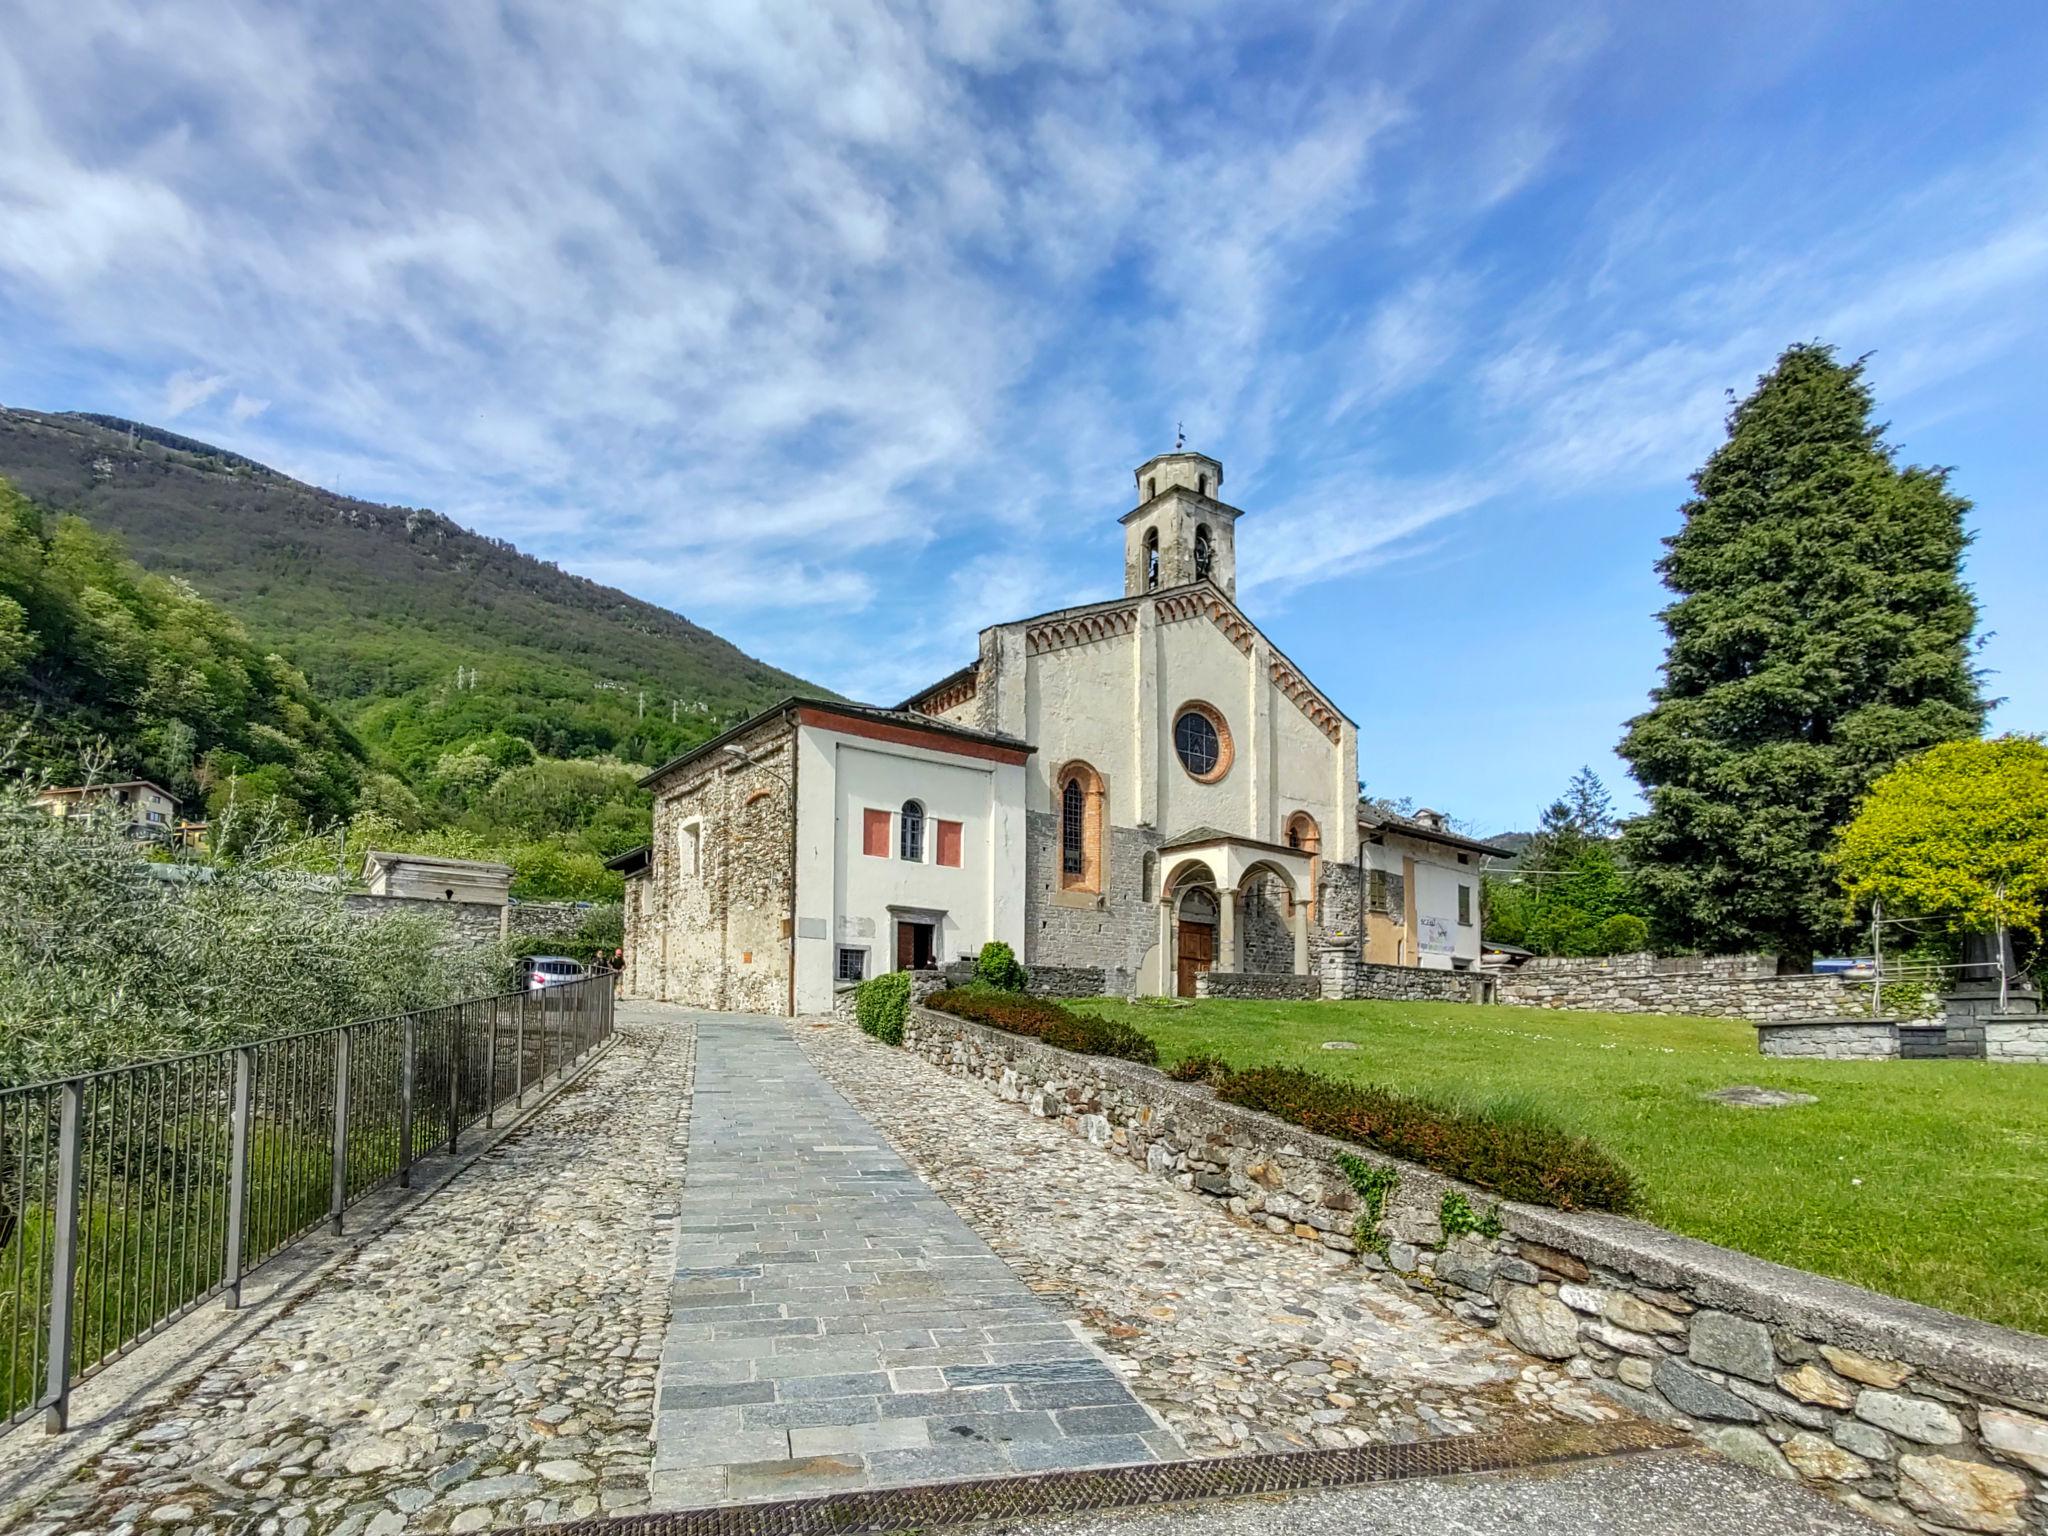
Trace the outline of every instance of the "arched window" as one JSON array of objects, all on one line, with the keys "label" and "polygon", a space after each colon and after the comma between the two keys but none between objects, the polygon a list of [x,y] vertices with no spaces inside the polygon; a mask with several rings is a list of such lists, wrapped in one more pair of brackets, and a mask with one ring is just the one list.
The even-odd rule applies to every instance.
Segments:
[{"label": "arched window", "polygon": [[1102,780],[1093,768],[1081,761],[1064,766],[1055,780],[1057,809],[1059,818],[1059,886],[1061,890],[1094,893],[1102,892],[1102,854],[1105,820],[1105,795]]},{"label": "arched window", "polygon": [[1154,528],[1147,531],[1144,542],[1145,580],[1145,587],[1148,591],[1158,589],[1160,577],[1159,538],[1158,530]]},{"label": "arched window", "polygon": [[1205,580],[1210,578],[1213,565],[1213,551],[1209,531],[1205,524],[1196,529],[1194,544],[1194,573],[1197,580]]},{"label": "arched window", "polygon": [[1146,495],[1148,499],[1156,496],[1156,479],[1148,479],[1146,482]]},{"label": "arched window", "polygon": [[1203,474],[1198,474],[1197,483],[1197,488],[1198,494],[1206,495],[1208,490],[1207,476],[1204,472]]},{"label": "arched window", "polygon": [[908,862],[923,862],[923,854],[925,814],[923,806],[915,800],[905,801],[900,814],[899,857]]},{"label": "arched window", "polygon": [[[1310,868],[1308,889],[1302,898],[1308,902],[1311,916],[1316,912],[1315,904],[1320,886],[1321,863],[1320,856],[1320,829],[1314,818],[1304,811],[1293,813],[1286,824],[1285,839],[1288,847],[1309,855]],[[1292,917],[1294,898],[1291,892],[1288,902],[1288,913]]]}]

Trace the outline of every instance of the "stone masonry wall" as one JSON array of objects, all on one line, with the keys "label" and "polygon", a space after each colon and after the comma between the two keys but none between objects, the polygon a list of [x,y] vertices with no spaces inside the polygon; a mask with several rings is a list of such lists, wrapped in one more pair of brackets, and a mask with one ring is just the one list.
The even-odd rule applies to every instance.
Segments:
[{"label": "stone masonry wall", "polygon": [[1983,1022],[1983,1054],[1986,1060],[2048,1063],[2048,1015],[2012,1018],[1993,1015]]},{"label": "stone masonry wall", "polygon": [[[789,919],[792,872],[794,729],[778,721],[764,725],[741,742],[753,760],[742,763],[726,757],[689,764],[656,788],[642,921],[636,925],[636,978],[643,996],[703,1008],[785,1013],[789,1003]],[[685,827],[696,823],[695,869],[687,868]]]},{"label": "stone masonry wall", "polygon": [[1026,991],[1032,995],[1057,998],[1091,997],[1107,995],[1108,986],[1105,971],[1099,967],[1064,967],[1040,964],[1029,968]]},{"label": "stone masonry wall", "polygon": [[495,904],[380,896],[359,893],[343,896],[344,910],[352,915],[373,919],[400,912],[422,915],[446,925],[451,943],[475,950],[487,950],[498,946],[501,940],[501,916],[507,910]]},{"label": "stone masonry wall", "polygon": [[[1729,1458],[1818,1487],[1900,1531],[2048,1532],[2048,1340],[1898,1300],[1619,1218],[1503,1203],[1426,1170],[1309,1134],[1273,1117],[1216,1102],[1209,1090],[1127,1062],[1083,1056],[914,1007],[904,1045],[947,1072],[983,1083],[995,1095],[1219,1204],[1237,1220],[1349,1255],[1424,1302],[1499,1333],[1524,1352],[1555,1361],[1632,1410],[1684,1425]],[[1399,1177],[1376,1222],[1365,1218],[1337,1158],[1348,1154],[1394,1169]],[[1456,1189],[1503,1224],[1499,1239],[1467,1234],[1446,1243],[1441,1217],[1444,1195]]]},{"label": "stone masonry wall", "polygon": [[1759,1054],[1769,1057],[1798,1057],[1846,1060],[1855,1059],[1890,1059],[1900,1056],[1900,1039],[1897,1021],[1867,1019],[1787,1024],[1761,1024],[1757,1026]]},{"label": "stone masonry wall", "polygon": [[1264,973],[1228,973],[1213,971],[1196,975],[1195,979],[1196,997],[1201,998],[1252,1000],[1314,1000],[1322,997],[1322,982],[1318,975],[1300,976]]},{"label": "stone masonry wall", "polygon": [[1058,890],[1058,816],[1048,812],[1027,813],[1027,869],[1025,899],[1026,953],[1020,957],[1028,969],[1099,969],[1105,974],[1104,991],[1126,997],[1135,990],[1137,973],[1147,951],[1157,943],[1158,907],[1142,891],[1147,855],[1155,855],[1160,838],[1150,830],[1112,826],[1107,829],[1103,891],[1099,897],[1074,896]]},{"label": "stone masonry wall", "polygon": [[1870,985],[1827,975],[1780,975],[1762,972],[1761,957],[1681,957],[1690,962],[1684,969],[1646,955],[1626,955],[1583,960],[1535,960],[1499,975],[1498,1000],[1510,1005],[1620,1013],[1641,1012],[1729,1017],[1761,1022],[1870,1014]]},{"label": "stone masonry wall", "polygon": [[507,907],[507,927],[512,937],[572,937],[586,923],[617,907],[618,903],[583,903],[560,901],[518,901]]}]

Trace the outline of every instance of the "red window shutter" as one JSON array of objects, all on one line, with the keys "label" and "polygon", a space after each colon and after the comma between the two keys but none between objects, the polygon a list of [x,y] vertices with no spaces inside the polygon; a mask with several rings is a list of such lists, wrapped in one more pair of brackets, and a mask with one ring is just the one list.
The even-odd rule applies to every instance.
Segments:
[{"label": "red window shutter", "polygon": [[937,863],[943,866],[960,867],[962,847],[962,823],[958,821],[938,820],[937,825]]},{"label": "red window shutter", "polygon": [[863,850],[866,855],[885,858],[889,855],[891,813],[883,809],[865,809],[863,813]]}]

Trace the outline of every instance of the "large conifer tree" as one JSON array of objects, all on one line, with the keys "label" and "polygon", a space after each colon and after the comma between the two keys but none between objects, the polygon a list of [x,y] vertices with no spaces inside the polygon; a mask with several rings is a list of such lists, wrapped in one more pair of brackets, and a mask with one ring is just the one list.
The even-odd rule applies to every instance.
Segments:
[{"label": "large conifer tree", "polygon": [[1826,345],[1790,347],[1728,419],[1728,438],[1703,467],[1658,569],[1677,599],[1660,613],[1669,637],[1662,681],[1618,748],[1645,789],[1650,809],[1626,828],[1627,854],[1664,939],[1711,951],[1771,949],[1795,967],[1842,938],[1845,913],[1823,855],[1869,784],[1904,756],[1938,742],[1977,735],[1986,711],[1970,661],[1976,604],[1959,576],[1967,502],[1947,490],[1947,470],[1897,467],[1858,364],[1842,365]]}]

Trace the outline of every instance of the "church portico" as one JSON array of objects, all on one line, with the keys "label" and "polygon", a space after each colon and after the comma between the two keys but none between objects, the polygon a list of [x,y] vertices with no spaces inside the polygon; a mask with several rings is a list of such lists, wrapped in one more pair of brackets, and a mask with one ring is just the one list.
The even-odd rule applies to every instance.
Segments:
[{"label": "church portico", "polygon": [[1201,830],[1169,841],[1162,850],[1157,944],[1138,973],[1138,994],[1195,996],[1193,977],[1205,971],[1306,976],[1310,974],[1312,858],[1302,850]]}]

